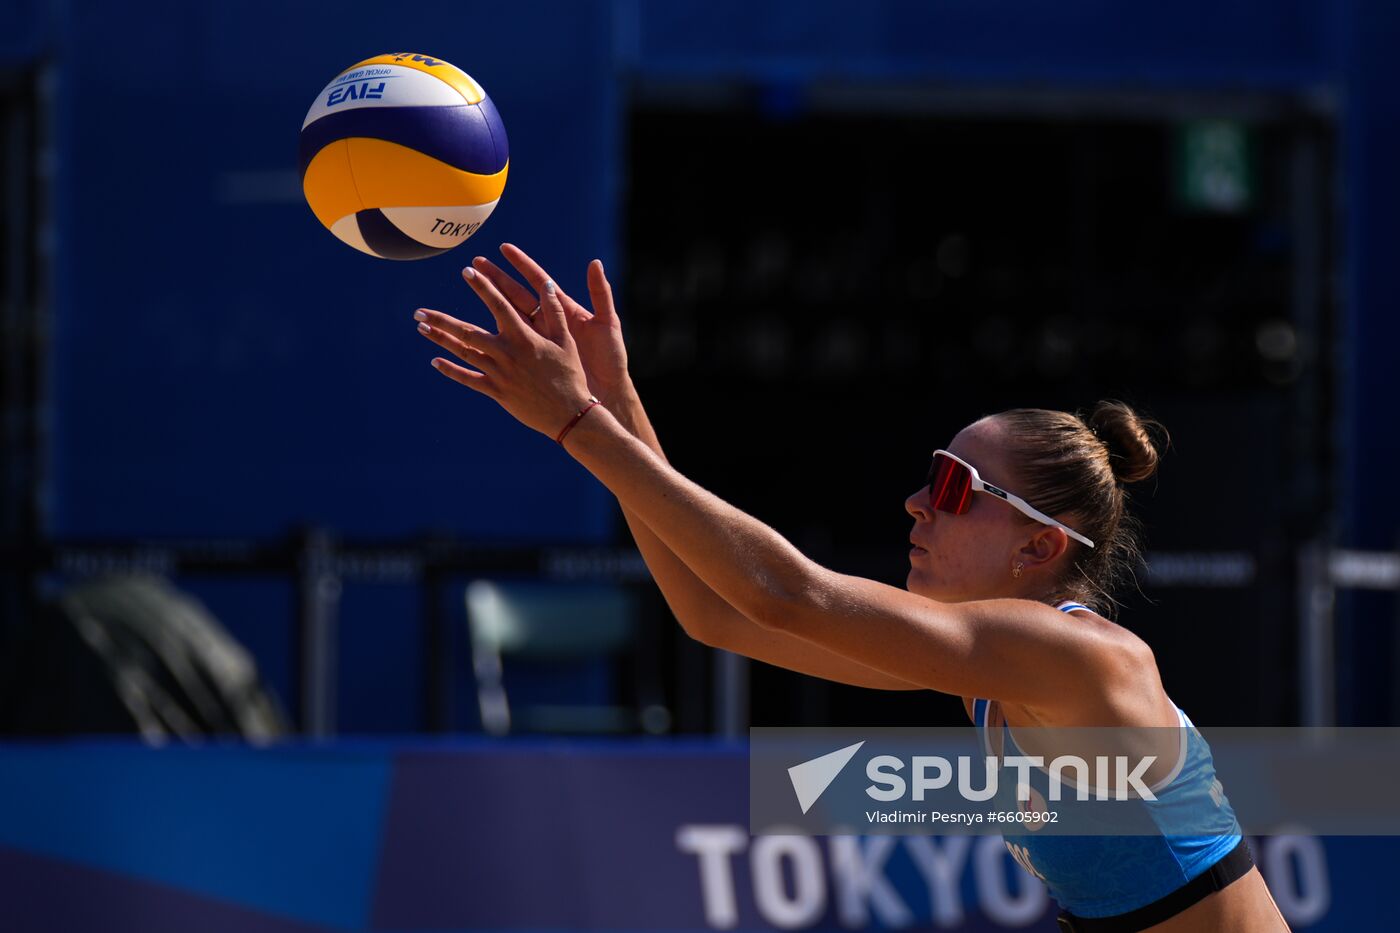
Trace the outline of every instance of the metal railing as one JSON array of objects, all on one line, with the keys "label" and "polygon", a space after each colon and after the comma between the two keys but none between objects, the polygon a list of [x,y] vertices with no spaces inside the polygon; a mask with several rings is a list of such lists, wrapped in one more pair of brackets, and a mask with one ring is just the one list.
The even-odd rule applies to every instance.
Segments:
[{"label": "metal railing", "polygon": [[639,554],[633,550],[592,546],[507,546],[470,544],[439,538],[417,538],[372,542],[340,540],[324,529],[307,529],[278,542],[220,539],[167,541],[61,542],[34,547],[0,549],[6,568],[32,580],[52,573],[68,578],[112,572],[146,572],[172,577],[188,574],[274,577],[294,581],[297,588],[295,706],[303,734],[323,738],[336,734],[337,679],[340,603],[345,584],[378,583],[420,586],[423,590],[421,632],[424,645],[423,720],[429,732],[441,732],[450,729],[453,670],[443,590],[455,579],[483,577],[531,578],[563,582],[587,581],[637,583],[651,579]]},{"label": "metal railing", "polygon": [[[428,537],[374,542],[343,541],[323,529],[309,529],[278,542],[214,540],[55,543],[36,548],[0,550],[7,567],[22,574],[82,577],[104,572],[151,572],[173,577],[183,574],[273,575],[296,581],[298,592],[296,625],[297,665],[296,703],[303,732],[317,738],[336,734],[337,658],[340,599],[346,583],[392,583],[422,586],[424,658],[423,716],[428,731],[438,732],[450,729],[453,668],[443,590],[453,579],[502,576],[567,582],[587,581],[644,584],[651,578],[639,552],[626,548],[591,546],[493,546]],[[1336,719],[1336,596],[1338,589],[1400,590],[1400,553],[1332,549],[1314,543],[1297,555],[1300,721],[1306,726],[1333,725]],[[1144,568],[1146,582],[1153,587],[1249,588],[1257,584],[1259,560],[1252,551],[1149,552]],[[748,664],[741,656],[718,651],[712,679],[712,710],[716,732],[733,738],[746,734],[748,725]]]}]

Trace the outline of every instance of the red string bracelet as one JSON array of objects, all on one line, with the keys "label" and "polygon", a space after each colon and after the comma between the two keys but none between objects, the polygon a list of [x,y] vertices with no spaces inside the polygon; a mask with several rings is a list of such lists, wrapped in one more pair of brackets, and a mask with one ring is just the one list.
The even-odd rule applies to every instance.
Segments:
[{"label": "red string bracelet", "polygon": [[556,438],[556,442],[562,445],[563,441],[566,436],[577,424],[584,416],[589,411],[594,407],[601,404],[599,400],[592,396],[590,396],[587,404],[575,414],[568,424],[563,429]]}]

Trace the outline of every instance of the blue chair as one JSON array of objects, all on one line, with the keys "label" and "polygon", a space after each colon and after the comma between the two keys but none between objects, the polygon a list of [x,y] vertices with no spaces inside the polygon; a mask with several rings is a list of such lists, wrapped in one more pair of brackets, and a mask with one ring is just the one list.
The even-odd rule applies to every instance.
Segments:
[{"label": "blue chair", "polygon": [[[570,584],[476,580],[466,587],[465,600],[474,676],[482,727],[489,734],[502,735],[514,732],[587,733],[665,732],[669,725],[669,713],[659,699],[659,691],[647,687],[655,678],[639,677],[636,707],[609,702],[616,691],[616,661],[634,649],[637,632],[637,593],[612,584]],[[590,693],[594,696],[566,700],[556,695],[544,703],[520,691],[520,702],[513,703],[507,691],[507,667],[523,676],[532,667],[538,685],[567,678],[579,694]]]}]

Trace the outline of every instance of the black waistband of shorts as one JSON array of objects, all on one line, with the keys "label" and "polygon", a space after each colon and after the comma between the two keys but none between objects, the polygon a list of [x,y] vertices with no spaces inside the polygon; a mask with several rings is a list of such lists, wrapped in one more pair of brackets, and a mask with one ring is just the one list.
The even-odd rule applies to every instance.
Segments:
[{"label": "black waistband of shorts", "polygon": [[1064,911],[1060,914],[1058,920],[1061,933],[1135,933],[1165,921],[1210,895],[1224,888],[1247,873],[1255,865],[1246,840],[1242,838],[1238,844],[1203,873],[1183,886],[1155,901],[1125,914],[1099,918],[1081,918]]}]

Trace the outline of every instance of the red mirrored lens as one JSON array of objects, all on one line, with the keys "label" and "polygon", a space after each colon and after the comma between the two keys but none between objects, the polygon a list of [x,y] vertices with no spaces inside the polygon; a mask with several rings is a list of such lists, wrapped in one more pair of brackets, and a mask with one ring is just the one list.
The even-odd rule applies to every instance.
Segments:
[{"label": "red mirrored lens", "polygon": [[928,482],[931,507],[937,510],[957,514],[964,514],[970,506],[971,494],[971,473],[965,466],[941,454],[934,457]]}]

